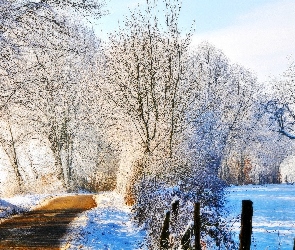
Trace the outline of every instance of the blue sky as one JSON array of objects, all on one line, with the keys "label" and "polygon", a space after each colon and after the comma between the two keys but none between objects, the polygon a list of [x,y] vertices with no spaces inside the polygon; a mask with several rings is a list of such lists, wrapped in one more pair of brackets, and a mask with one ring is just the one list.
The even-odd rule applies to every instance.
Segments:
[{"label": "blue sky", "polygon": [[270,2],[276,2],[269,0],[183,0],[183,6],[181,20],[181,25],[185,27],[193,20],[197,21],[196,22],[196,32],[205,32],[217,30],[222,28],[228,26],[232,25],[237,19],[244,14],[253,10],[257,7]]},{"label": "blue sky", "polygon": [[[241,64],[257,73],[258,79],[262,81],[268,80],[270,76],[279,76],[295,58],[295,0],[183,0],[180,21],[180,26],[183,31],[188,31],[194,19],[195,21],[195,33],[193,39],[193,43],[196,47],[201,41],[208,41],[224,52],[232,62]],[[138,4],[143,5],[147,0],[107,0],[108,4],[109,15],[101,18],[94,27],[98,35],[105,40],[107,33],[116,30],[118,25],[118,20],[124,20],[124,15],[128,15],[129,9],[134,9]]]}]

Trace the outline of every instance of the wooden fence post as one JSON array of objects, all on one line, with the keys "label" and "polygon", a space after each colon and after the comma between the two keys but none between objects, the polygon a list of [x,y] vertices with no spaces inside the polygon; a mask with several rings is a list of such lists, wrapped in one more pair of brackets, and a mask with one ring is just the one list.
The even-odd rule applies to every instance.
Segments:
[{"label": "wooden fence post", "polygon": [[[179,210],[179,200],[174,200],[171,205],[172,209],[171,213],[170,226],[171,230],[175,230],[177,227],[177,223],[178,223],[177,219]],[[173,239],[171,239],[174,245],[174,236]]]},{"label": "wooden fence post", "polygon": [[193,230],[191,225],[188,225],[188,226],[181,239],[181,249],[184,250],[189,250],[190,248],[191,238],[193,233],[192,230]]},{"label": "wooden fence post", "polygon": [[200,237],[201,226],[200,213],[200,203],[198,202],[199,203],[195,203],[194,210],[194,227],[195,243],[195,250],[201,250]]},{"label": "wooden fence post", "polygon": [[170,211],[167,211],[166,214],[162,230],[160,238],[160,248],[161,250],[164,249],[168,249],[169,247],[169,236],[170,234],[169,229],[170,215]]},{"label": "wooden fence post", "polygon": [[241,225],[241,227],[240,236],[239,234],[240,243],[239,250],[250,250],[251,241],[252,227],[253,206],[253,202],[250,200],[243,200],[242,203]]},{"label": "wooden fence post", "polygon": [[173,201],[171,205],[172,205],[172,214],[175,218],[176,219],[178,215],[179,205],[179,200],[174,200],[176,201]]}]

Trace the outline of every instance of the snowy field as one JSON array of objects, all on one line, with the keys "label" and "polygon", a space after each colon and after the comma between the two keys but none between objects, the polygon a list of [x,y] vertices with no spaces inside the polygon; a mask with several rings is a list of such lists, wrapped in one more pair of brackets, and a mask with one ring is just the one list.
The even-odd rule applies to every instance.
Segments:
[{"label": "snowy field", "polygon": [[[272,184],[272,185],[257,186],[253,185],[241,186],[233,186],[227,189],[229,192],[227,196],[228,200],[228,204],[227,205],[231,212],[231,218],[235,218],[241,214],[241,204],[243,199],[249,199],[253,201],[253,208],[254,212],[253,217],[253,233],[251,249],[264,250],[266,249],[271,250],[288,250],[293,249],[293,240],[295,237],[295,185],[290,185],[284,184],[276,185]],[[233,230],[236,232],[236,238],[238,239],[240,220],[234,220]]]}]

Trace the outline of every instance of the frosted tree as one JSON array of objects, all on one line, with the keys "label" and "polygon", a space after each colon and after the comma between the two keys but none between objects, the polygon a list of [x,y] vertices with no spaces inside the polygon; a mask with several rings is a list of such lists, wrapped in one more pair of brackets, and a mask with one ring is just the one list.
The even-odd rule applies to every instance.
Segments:
[{"label": "frosted tree", "polygon": [[1,117],[1,127],[0,144],[7,156],[8,156],[10,163],[12,167],[17,181],[17,185],[19,189],[19,191],[22,191],[22,187],[24,183],[23,176],[21,173],[21,168],[20,168],[16,147],[17,149],[18,139],[19,139],[17,135],[16,136],[11,125],[11,120],[10,112],[8,107],[4,108],[6,109],[2,108]]},{"label": "frosted tree", "polygon": [[295,64],[294,62],[289,65],[288,69],[284,72],[281,78],[277,79],[273,79],[273,84],[275,92],[275,95],[272,100],[267,103],[266,107],[266,111],[270,114],[272,114],[272,118],[277,124],[278,132],[290,139],[295,139],[294,126],[294,114],[295,92],[294,84],[295,78]]},{"label": "frosted tree", "polygon": [[259,118],[254,116],[254,105],[259,94],[259,86],[253,73],[238,65],[232,65],[223,53],[208,43],[202,43],[196,51],[192,52],[189,62],[191,75],[194,77],[194,81],[199,84],[198,93],[194,101],[191,105],[190,113],[188,118],[191,125],[191,129],[189,141],[191,141],[191,146],[194,150],[196,165],[207,166],[212,161],[218,163],[216,168],[210,171],[218,172],[222,179],[227,180],[231,172],[235,172],[235,169],[228,169],[229,165],[227,162],[233,154],[244,154],[246,145],[252,140],[251,136],[256,128],[255,124],[258,122]]},{"label": "frosted tree", "polygon": [[[109,102],[112,119],[116,121],[114,127],[121,142],[121,163],[127,173],[126,185],[119,186],[119,190],[126,195],[126,202],[134,205],[135,219],[141,224],[145,223],[149,230],[148,243],[151,248],[158,249],[158,237],[160,233],[163,212],[168,209],[172,200],[178,197],[182,202],[179,224],[172,229],[175,234],[175,249],[180,243],[181,234],[192,217],[192,203],[200,200],[205,208],[209,206],[217,211],[222,203],[223,182],[218,178],[220,164],[228,130],[231,124],[243,120],[238,107],[233,111],[228,107],[231,96],[242,100],[243,93],[242,86],[253,83],[251,74],[240,70],[246,76],[237,84],[228,77],[234,67],[229,65],[225,56],[217,52],[214,47],[206,46],[195,53],[190,50],[190,34],[182,36],[178,28],[180,5],[179,1],[165,1],[164,24],[159,20],[156,3],[148,1],[145,9],[133,11],[119,30],[111,35],[109,41],[105,46],[105,73],[101,87]],[[217,218],[204,213],[207,223],[203,229],[207,232],[211,229]],[[221,240],[223,231],[218,229],[213,234],[215,238]],[[222,103],[226,97],[227,104]],[[118,179],[122,175],[119,171]],[[132,147],[128,150],[130,143]]]},{"label": "frosted tree", "polygon": [[[80,123],[75,118],[81,113],[80,108],[86,104],[79,92],[83,90],[86,96],[87,81],[91,78],[87,72],[93,72],[94,59],[99,41],[90,30],[69,19],[76,17],[75,12],[82,12],[85,16],[100,17],[103,13],[104,2],[84,1],[37,1],[2,1],[0,6],[1,10],[0,26],[1,50],[0,66],[1,88],[1,99],[0,108],[4,109],[13,104],[17,105],[19,109],[31,111],[30,122],[35,124],[34,132],[47,138],[54,156],[57,173],[67,188],[71,179],[73,162],[73,143]],[[89,114],[85,113],[83,117],[79,115],[79,119],[84,119]]]},{"label": "frosted tree", "polygon": [[[180,1],[165,1],[166,11],[162,23],[157,14],[157,3],[148,1],[145,10],[135,10],[118,31],[110,35],[110,39],[105,48],[105,66],[106,72],[104,84],[102,88],[112,104],[116,108],[112,119],[117,121],[117,126],[122,136],[122,142],[126,141],[126,145],[122,145],[123,151],[132,146],[131,154],[138,151],[138,155],[130,165],[134,164],[138,167],[134,176],[128,176],[136,182],[143,173],[154,175],[160,175],[165,172],[159,169],[163,164],[159,162],[154,165],[150,162],[174,157],[178,138],[177,136],[184,126],[183,112],[187,107],[187,99],[189,94],[194,95],[185,88],[187,76],[185,66],[190,40],[190,34],[182,38],[178,25]],[[127,175],[132,175],[133,170],[131,168]]]},{"label": "frosted tree", "polygon": [[167,153],[171,155],[173,151],[173,137],[179,125],[179,108],[181,101],[180,90],[184,81],[184,64],[187,52],[189,37],[182,39],[178,28],[178,11],[173,11],[180,7],[176,0],[172,5],[167,2],[167,9],[165,27],[161,28],[158,18],[154,13],[156,7],[152,3],[148,3],[146,10],[138,12],[134,12],[125,22],[118,32],[110,36],[110,41],[106,48],[106,65],[108,72],[106,78],[106,82],[110,87],[107,91],[109,97],[122,111],[126,115],[135,128],[140,139],[140,143],[145,153],[149,153],[153,151],[164,143],[168,151]]},{"label": "frosted tree", "polygon": [[260,127],[265,127],[259,133],[257,137],[261,139],[258,143],[264,150],[259,154],[265,154],[259,157],[264,172],[259,174],[259,182],[264,183],[275,183],[284,181],[281,177],[280,165],[287,157],[293,154],[294,149],[294,145],[293,141],[294,137],[294,88],[295,70],[294,63],[291,63],[287,69],[281,76],[270,80],[270,84],[273,86],[273,90],[272,94],[268,94],[261,103],[260,105],[263,109],[263,122],[260,123]]}]

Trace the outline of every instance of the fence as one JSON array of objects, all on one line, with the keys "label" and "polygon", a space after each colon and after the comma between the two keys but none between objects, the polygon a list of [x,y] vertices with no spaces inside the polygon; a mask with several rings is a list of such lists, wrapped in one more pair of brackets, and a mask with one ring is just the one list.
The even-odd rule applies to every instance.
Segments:
[{"label": "fence", "polygon": [[[239,246],[239,250],[250,250],[251,242],[252,227],[253,207],[253,202],[250,200],[243,200],[242,203],[241,224],[241,228],[239,236],[240,243]],[[186,250],[193,249],[190,246],[190,240],[193,233],[194,237],[194,250],[202,250],[201,239],[201,224],[200,207],[200,203],[195,203],[194,208],[194,218],[193,228],[188,228],[184,233],[181,239],[182,250]],[[161,232],[160,239],[160,246],[161,250],[169,249],[169,226],[171,213],[169,210],[166,214]],[[179,201],[175,200],[172,204],[172,215],[177,216],[178,211],[179,207]],[[293,250],[295,250],[295,238],[294,241],[294,245]]]}]

